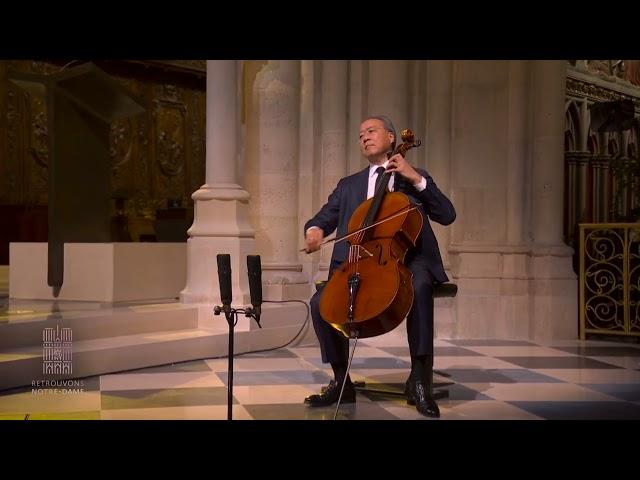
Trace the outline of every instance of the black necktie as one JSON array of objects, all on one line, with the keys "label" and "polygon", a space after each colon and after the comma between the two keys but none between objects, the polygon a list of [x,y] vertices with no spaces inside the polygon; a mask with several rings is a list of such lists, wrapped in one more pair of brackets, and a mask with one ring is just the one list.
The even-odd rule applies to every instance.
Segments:
[{"label": "black necktie", "polygon": [[376,170],[378,176],[377,176],[375,184],[374,194],[375,196],[375,192],[377,192],[379,186],[382,180],[384,172],[385,172],[385,168],[381,166],[378,166]]}]

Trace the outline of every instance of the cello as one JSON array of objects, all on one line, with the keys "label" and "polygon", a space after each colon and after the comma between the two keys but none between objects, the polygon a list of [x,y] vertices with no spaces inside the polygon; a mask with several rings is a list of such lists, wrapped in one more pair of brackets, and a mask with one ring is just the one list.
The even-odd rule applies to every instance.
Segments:
[{"label": "cello", "polygon": [[[320,309],[321,317],[348,338],[367,338],[387,333],[398,326],[408,314],[413,303],[412,274],[404,263],[407,251],[416,245],[424,220],[416,205],[411,204],[408,196],[401,192],[388,192],[387,188],[391,173],[385,172],[373,196],[359,205],[350,218],[347,235],[334,241],[349,240],[350,244],[348,258],[333,273],[325,286],[320,299]],[[401,135],[402,141],[387,158],[399,153],[404,157],[409,149],[420,146],[421,142],[416,140],[412,130],[404,129]]]}]

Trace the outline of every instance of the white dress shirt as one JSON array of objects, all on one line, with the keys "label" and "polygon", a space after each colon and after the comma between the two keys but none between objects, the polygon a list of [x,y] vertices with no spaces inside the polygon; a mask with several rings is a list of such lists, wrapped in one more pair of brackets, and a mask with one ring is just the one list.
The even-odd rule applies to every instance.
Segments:
[{"label": "white dress shirt", "polygon": [[[369,170],[369,175],[367,195],[367,199],[372,198],[375,193],[375,186],[378,175],[376,169],[380,166],[386,168],[389,162],[387,159],[382,165],[370,165]],[[422,191],[426,188],[427,184],[426,180],[423,176],[421,182],[417,185],[415,187],[417,191]],[[392,173],[388,185],[388,190],[393,192],[394,181],[395,173]]]}]

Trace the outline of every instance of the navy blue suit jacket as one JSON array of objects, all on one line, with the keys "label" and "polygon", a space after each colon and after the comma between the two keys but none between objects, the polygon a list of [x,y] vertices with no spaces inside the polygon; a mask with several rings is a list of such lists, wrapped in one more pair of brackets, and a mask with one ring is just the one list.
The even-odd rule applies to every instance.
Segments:
[{"label": "navy blue suit jacket", "polygon": [[[427,186],[422,192],[418,192],[411,183],[399,174],[395,174],[394,191],[404,192],[413,204],[420,203],[419,209],[424,219],[422,231],[418,239],[416,247],[407,254],[407,261],[423,260],[436,282],[444,282],[448,281],[443,265],[437,242],[429,221],[432,220],[443,225],[449,225],[455,220],[456,216],[455,210],[451,202],[437,187],[430,175],[422,169],[416,169],[427,181]],[[341,237],[347,234],[349,221],[356,208],[366,200],[369,172],[368,166],[363,170],[340,180],[336,188],[330,195],[327,202],[315,216],[305,224],[305,231],[313,225],[322,229],[325,237],[329,235],[337,228],[337,237]],[[347,241],[342,241],[334,246],[330,267],[331,271],[345,261],[348,255],[349,245]]]}]

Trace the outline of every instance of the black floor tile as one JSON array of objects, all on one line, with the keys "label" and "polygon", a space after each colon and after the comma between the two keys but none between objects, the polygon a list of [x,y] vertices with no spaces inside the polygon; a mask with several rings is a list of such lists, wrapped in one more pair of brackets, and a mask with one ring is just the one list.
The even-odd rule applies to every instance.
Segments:
[{"label": "black floor tile", "polygon": [[580,385],[591,389],[623,400],[640,402],[640,384],[582,384]]},{"label": "black floor tile", "polygon": [[[483,356],[485,355],[459,346],[434,346],[434,357],[443,356]],[[380,350],[398,357],[410,357],[410,352],[408,347],[378,347]]]},{"label": "black floor tile", "polygon": [[561,402],[557,401],[551,402],[511,401],[510,403],[524,410],[546,419],[555,420],[640,420],[640,406],[627,402]]},{"label": "black floor tile", "polygon": [[446,371],[450,376],[451,380],[457,383],[516,383],[520,382],[531,383],[567,383],[561,380],[535,372],[525,369],[450,369]]},{"label": "black floor tile", "polygon": [[583,356],[625,356],[640,357],[640,347],[634,347],[626,345],[622,345],[618,346],[576,346],[552,347],[554,349]]},{"label": "black floor tile", "polygon": [[544,357],[540,356],[526,357],[522,356],[516,357],[512,356],[510,357],[496,357],[499,359],[519,366],[524,368],[533,369],[620,369],[621,367],[589,358],[585,357]]}]

